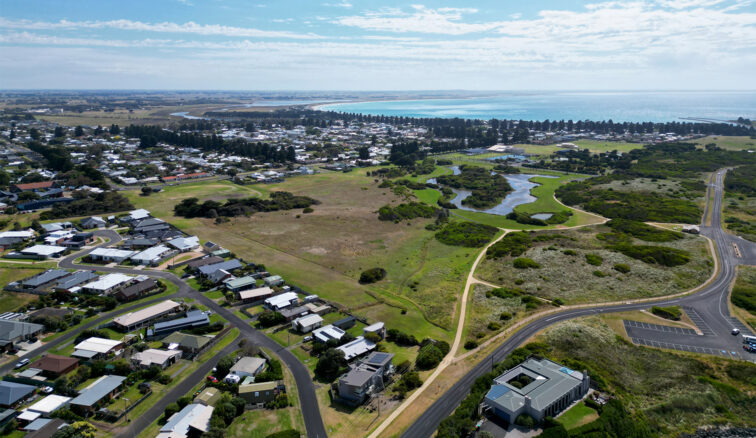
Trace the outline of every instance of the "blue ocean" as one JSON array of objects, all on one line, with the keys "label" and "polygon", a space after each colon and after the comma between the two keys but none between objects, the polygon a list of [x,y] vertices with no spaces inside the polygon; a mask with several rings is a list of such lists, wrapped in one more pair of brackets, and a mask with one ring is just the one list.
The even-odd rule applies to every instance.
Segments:
[{"label": "blue ocean", "polygon": [[322,105],[320,109],[326,110],[390,116],[486,119],[541,120],[612,120],[616,122],[664,122],[700,119],[707,121],[728,121],[742,117],[756,120],[756,91],[665,92],[522,92],[500,93],[486,97],[341,103]]}]

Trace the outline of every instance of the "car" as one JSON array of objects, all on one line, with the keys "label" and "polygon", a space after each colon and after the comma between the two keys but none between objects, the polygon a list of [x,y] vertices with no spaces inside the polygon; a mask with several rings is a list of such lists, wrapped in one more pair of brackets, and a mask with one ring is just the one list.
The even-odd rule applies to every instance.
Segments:
[{"label": "car", "polygon": [[54,388],[50,386],[45,386],[40,390],[46,394],[50,394],[51,393],[54,391]]},{"label": "car", "polygon": [[213,376],[209,376],[208,375],[207,380],[213,383],[217,383],[218,382],[217,378],[216,378]]},{"label": "car", "polygon": [[731,332],[732,335],[736,335],[740,334],[740,330],[737,328],[733,328]]},{"label": "car", "polygon": [[31,361],[27,358],[25,358],[16,363],[15,368],[20,368],[28,364]]},{"label": "car", "polygon": [[309,342],[313,340],[313,336],[305,336],[303,339],[304,342]]}]

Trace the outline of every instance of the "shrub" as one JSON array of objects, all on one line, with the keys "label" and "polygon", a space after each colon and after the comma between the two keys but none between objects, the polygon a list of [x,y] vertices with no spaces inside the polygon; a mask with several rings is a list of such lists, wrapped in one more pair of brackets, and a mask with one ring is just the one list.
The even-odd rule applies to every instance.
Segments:
[{"label": "shrub", "polygon": [[504,320],[505,321],[512,319],[513,316],[512,313],[508,312],[502,312],[500,316],[500,320]]},{"label": "shrub", "polygon": [[465,342],[464,347],[465,349],[470,350],[475,348],[479,345],[478,344],[476,341],[472,340],[469,340]]},{"label": "shrub", "polygon": [[593,275],[597,277],[602,278],[606,276],[602,271],[596,270],[592,272]]},{"label": "shrub", "polygon": [[422,386],[422,381],[416,371],[409,371],[402,375],[398,382],[394,387],[394,390],[399,393],[403,394],[416,388]]},{"label": "shrub", "polygon": [[419,349],[415,364],[417,368],[425,370],[435,368],[440,363],[444,356],[441,350],[433,343],[429,343]]},{"label": "shrub", "polygon": [[258,322],[260,326],[265,328],[274,326],[282,323],[286,321],[286,319],[280,312],[264,311],[258,318]]},{"label": "shrub", "polygon": [[656,306],[652,306],[652,313],[663,318],[678,321],[681,317],[681,311],[679,307],[675,306],[664,307]]},{"label": "shrub", "polygon": [[314,212],[314,209],[310,207],[307,207],[303,209],[302,213],[307,214]]},{"label": "shrub", "polygon": [[594,254],[590,253],[592,254],[587,254],[585,255],[586,261],[588,264],[595,266],[600,266],[603,262],[603,258],[596,254]]},{"label": "shrub", "polygon": [[435,208],[419,202],[411,202],[409,203],[403,203],[393,207],[386,205],[382,207],[378,210],[379,220],[386,221],[397,221],[413,219],[418,217],[427,218],[431,218],[439,211]]},{"label": "shrub", "polygon": [[530,258],[521,257],[513,260],[513,266],[518,269],[537,269],[541,267],[541,265]]},{"label": "shrub", "polygon": [[510,255],[516,257],[521,255],[531,247],[532,240],[529,234],[525,232],[514,232],[506,235],[500,240],[489,247],[486,253],[486,257],[490,259],[495,259]]},{"label": "shrub", "polygon": [[344,372],[347,369],[348,365],[343,351],[331,348],[321,355],[315,367],[315,376],[324,381],[331,382]]},{"label": "shrub", "polygon": [[498,288],[490,290],[487,294],[500,298],[505,299],[517,297],[522,295],[526,292],[521,289],[515,288]]},{"label": "shrub", "polygon": [[536,424],[536,422],[534,418],[527,414],[520,414],[515,420],[515,424],[519,426],[529,428],[533,428]]},{"label": "shrub", "polygon": [[655,242],[665,242],[683,239],[683,234],[675,231],[665,230],[646,224],[642,222],[624,219],[613,219],[606,224],[616,232],[625,233],[644,241]]},{"label": "shrub", "polygon": [[285,430],[273,433],[266,436],[265,438],[300,438],[301,435],[299,431],[292,429],[287,429],[289,430]]},{"label": "shrub", "polygon": [[556,306],[561,306],[565,304],[564,300],[563,300],[560,298],[555,298],[552,300],[552,304]]},{"label": "shrub", "polygon": [[738,281],[732,290],[731,299],[732,303],[737,306],[746,310],[752,314],[756,315],[756,284],[748,284]]},{"label": "shrub", "polygon": [[381,280],[385,277],[387,273],[385,269],[379,267],[371,268],[361,273],[360,277],[359,282],[363,284],[368,284],[377,282]]},{"label": "shrub", "polygon": [[470,222],[454,222],[447,225],[435,234],[435,237],[441,242],[447,245],[469,247],[482,247],[494,237],[498,231],[497,228],[487,225]]},{"label": "shrub", "polygon": [[690,260],[690,256],[687,251],[661,246],[634,245],[624,244],[612,246],[612,249],[616,250],[631,258],[638,259],[648,264],[658,264],[663,266],[672,267],[687,264]]},{"label": "shrub", "polygon": [[629,265],[621,263],[619,263],[614,265],[613,269],[621,273],[625,274],[630,272],[631,271],[631,267]]},{"label": "shrub", "polygon": [[407,334],[396,329],[388,329],[386,337],[387,340],[401,346],[411,346],[418,345],[419,343],[416,338],[412,335]]},{"label": "shrub", "polygon": [[489,323],[487,326],[488,329],[494,331],[498,330],[502,327],[501,326],[499,323],[495,322],[489,322]]},{"label": "shrub", "polygon": [[563,253],[564,254],[569,256],[573,256],[577,255],[577,252],[573,250],[569,249],[568,250],[564,250]]}]

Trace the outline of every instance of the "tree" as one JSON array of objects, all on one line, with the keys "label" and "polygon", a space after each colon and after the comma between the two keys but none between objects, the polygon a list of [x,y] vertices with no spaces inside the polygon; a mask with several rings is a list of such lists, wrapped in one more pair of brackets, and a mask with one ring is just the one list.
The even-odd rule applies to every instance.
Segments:
[{"label": "tree", "polygon": [[29,136],[30,136],[32,140],[39,140],[41,136],[39,130],[38,130],[35,128],[31,128],[29,131]]},{"label": "tree", "polygon": [[74,133],[75,137],[80,137],[84,135],[84,131],[82,126],[78,125],[80,126],[76,126],[75,131]]},{"label": "tree", "polygon": [[89,423],[85,421],[79,421],[60,429],[53,434],[53,438],[94,438],[96,435],[97,429]]},{"label": "tree", "polygon": [[141,190],[143,196],[149,196],[152,192],[153,191],[151,187],[145,186],[146,187],[142,187]]},{"label": "tree", "polygon": [[65,134],[65,133],[62,127],[58,126],[54,128],[54,137],[59,138],[64,136]]},{"label": "tree", "polygon": [[177,404],[180,409],[182,409],[186,406],[192,402],[192,400],[191,396],[182,396],[184,397],[180,397],[177,401]]},{"label": "tree", "polygon": [[369,149],[366,147],[362,147],[358,149],[359,157],[360,160],[368,160],[370,156],[369,153]]},{"label": "tree", "polygon": [[94,135],[97,135],[95,136],[102,134],[104,132],[104,128],[103,130],[102,126],[98,125],[95,129],[94,131]]},{"label": "tree", "polygon": [[174,402],[167,405],[164,411],[165,418],[168,419],[180,410],[178,404]]},{"label": "tree", "polygon": [[109,129],[109,133],[112,135],[117,135],[120,133],[120,129],[118,125],[113,123]]},{"label": "tree", "polygon": [[235,356],[229,355],[220,359],[220,360],[216,366],[216,375],[222,377],[227,375],[231,368],[235,363]]},{"label": "tree", "polygon": [[420,369],[431,369],[436,367],[440,363],[444,356],[441,350],[433,343],[428,343],[419,350],[416,360],[416,366]]},{"label": "tree", "polygon": [[337,378],[341,374],[345,371],[348,365],[343,351],[332,348],[325,351],[320,357],[315,369],[315,375],[322,380],[330,382]]}]

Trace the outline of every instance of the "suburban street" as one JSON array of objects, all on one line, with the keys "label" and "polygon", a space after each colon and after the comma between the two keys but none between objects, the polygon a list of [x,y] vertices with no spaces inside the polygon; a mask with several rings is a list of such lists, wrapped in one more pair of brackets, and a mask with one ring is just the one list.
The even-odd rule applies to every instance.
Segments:
[{"label": "suburban street", "polygon": [[[710,284],[689,296],[653,302],[654,305],[680,305],[688,312],[704,334],[700,335],[648,329],[632,329],[634,333],[649,337],[649,339],[632,337],[635,343],[646,345],[712,354],[749,360],[756,360],[756,354],[747,353],[743,350],[740,336],[733,336],[730,331],[737,326],[743,334],[751,333],[746,327],[730,315],[728,304],[730,287],[735,278],[737,264],[756,265],[756,245],[725,232],[722,228],[721,208],[724,194],[723,181],[725,170],[720,170],[713,177],[711,188],[714,192],[713,205],[707,205],[704,219],[711,208],[711,226],[701,226],[701,233],[714,241],[719,260],[719,272]],[[401,436],[408,438],[431,437],[442,420],[450,415],[468,394],[471,386],[478,377],[491,370],[493,364],[502,360],[538,332],[556,323],[574,318],[596,314],[637,310],[649,308],[651,304],[645,303],[613,305],[565,311],[536,321],[524,327],[505,341],[492,353],[478,364],[448,390],[415,421]],[[736,254],[733,243],[738,246],[740,257]],[[687,347],[699,347],[698,351]],[[649,342],[638,342],[642,339]]]},{"label": "suburban street", "polygon": [[[218,304],[190,286],[171,272],[163,271],[129,269],[124,267],[97,267],[96,269],[103,272],[114,272],[135,275],[144,275],[164,279],[178,286],[178,292],[170,297],[163,297],[158,300],[176,297],[191,297],[226,319],[232,326],[240,329],[240,336],[252,344],[260,346],[272,351],[292,373],[296,382],[304,421],[308,437],[327,437],[320,413],[314,385],[307,369],[293,354],[237,316],[232,312]],[[165,405],[175,401],[201,381],[214,365],[207,365],[224,355],[218,355],[212,361],[208,362],[170,392],[159,402],[138,419],[132,422],[119,436],[126,437],[134,436],[162,415]],[[92,266],[77,264],[73,261],[93,251],[94,247],[86,251],[71,255],[61,260],[58,266],[69,269],[92,269]],[[121,240],[121,236],[113,230],[99,230],[94,234],[111,240],[98,246],[102,246],[115,244]],[[99,319],[100,323],[107,321],[109,317]],[[31,354],[38,355],[39,349]],[[183,388],[187,390],[183,392],[178,389]],[[160,410],[157,406],[164,406]],[[125,311],[121,309],[118,313]]]}]

